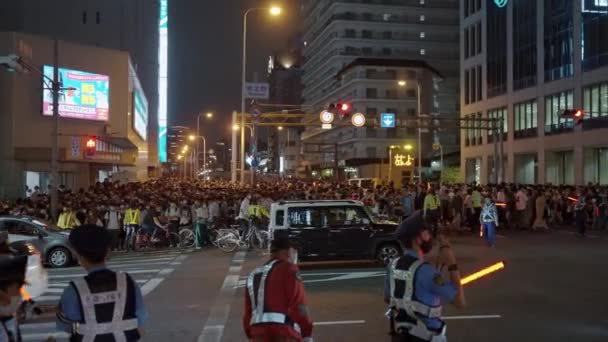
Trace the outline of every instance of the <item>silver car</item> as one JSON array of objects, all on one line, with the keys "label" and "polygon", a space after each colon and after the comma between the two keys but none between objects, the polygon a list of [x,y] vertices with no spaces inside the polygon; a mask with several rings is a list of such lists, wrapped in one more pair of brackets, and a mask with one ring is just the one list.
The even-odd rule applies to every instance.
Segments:
[{"label": "silver car", "polygon": [[43,220],[26,216],[0,216],[0,231],[7,231],[9,235],[9,242],[26,241],[31,244],[41,252],[41,261],[45,264],[56,268],[69,266],[76,261],[75,253],[68,240],[69,231],[62,231],[55,226]]}]

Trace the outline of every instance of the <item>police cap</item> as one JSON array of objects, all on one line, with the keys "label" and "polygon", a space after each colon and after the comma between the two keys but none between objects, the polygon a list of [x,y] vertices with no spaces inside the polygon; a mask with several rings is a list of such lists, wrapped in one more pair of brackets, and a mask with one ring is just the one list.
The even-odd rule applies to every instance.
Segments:
[{"label": "police cap", "polygon": [[69,234],[69,241],[78,254],[85,256],[90,252],[97,253],[105,251],[109,248],[111,241],[111,236],[105,228],[90,224],[86,225],[83,225],[76,228]]},{"label": "police cap", "polygon": [[397,239],[402,241],[406,240],[410,240],[416,237],[421,231],[429,229],[429,228],[424,219],[421,210],[414,211],[415,212],[402,222],[396,232]]},{"label": "police cap", "polygon": [[5,282],[18,282],[25,283],[25,278],[27,263],[27,256],[0,255],[0,281]]}]

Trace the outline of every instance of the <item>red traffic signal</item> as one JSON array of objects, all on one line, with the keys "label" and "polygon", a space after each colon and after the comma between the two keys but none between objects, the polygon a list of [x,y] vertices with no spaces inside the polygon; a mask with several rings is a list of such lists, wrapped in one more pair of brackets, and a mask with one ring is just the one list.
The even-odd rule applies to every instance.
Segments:
[{"label": "red traffic signal", "polygon": [[85,146],[85,156],[90,157],[95,155],[96,151],[96,138],[94,137],[90,137],[88,138],[87,138]]},{"label": "red traffic signal", "polygon": [[580,109],[566,109],[561,112],[561,117],[566,119],[570,119],[574,120],[576,124],[580,124],[582,121],[584,117],[584,111]]}]

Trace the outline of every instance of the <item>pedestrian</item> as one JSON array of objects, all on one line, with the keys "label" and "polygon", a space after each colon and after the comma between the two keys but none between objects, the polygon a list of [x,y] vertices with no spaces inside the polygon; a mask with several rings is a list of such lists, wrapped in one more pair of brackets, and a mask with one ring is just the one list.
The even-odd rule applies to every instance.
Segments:
[{"label": "pedestrian", "polygon": [[440,271],[434,266],[424,261],[423,256],[431,252],[433,245],[433,235],[425,223],[421,211],[417,211],[400,225],[396,235],[406,248],[403,256],[393,259],[388,267],[384,290],[384,302],[389,305],[389,314],[391,318],[391,326],[390,333],[392,342],[446,341],[446,324],[441,319],[442,308],[441,303],[451,303],[460,308],[464,308],[465,304],[464,290],[460,284],[460,273],[449,241],[442,235],[437,236],[440,243],[439,260],[443,265],[447,265],[450,281],[445,281]]},{"label": "pedestrian", "polygon": [[[245,294],[245,309],[243,319],[243,328],[248,339],[252,342],[313,342],[312,335],[313,323],[308,311],[304,286],[300,277],[298,267],[292,262],[296,255],[294,247],[287,238],[277,237],[271,244],[271,253],[270,260],[262,266],[256,269],[248,276]],[[297,323],[299,329],[295,328]]]},{"label": "pedestrian", "polygon": [[403,210],[403,219],[407,218],[408,217],[413,213],[414,209],[414,198],[408,188],[404,188],[403,193],[401,198],[401,202]]},{"label": "pedestrian", "polygon": [[193,215],[195,222],[195,249],[201,249],[203,245],[206,245],[208,240],[207,227],[208,222],[209,218],[209,212],[208,207],[206,201],[201,204],[201,202],[197,200],[194,205],[193,210]]},{"label": "pedestrian", "polygon": [[20,293],[21,287],[26,283],[25,278],[27,263],[27,256],[16,257],[11,255],[0,255],[0,341],[5,342],[22,342],[19,325],[16,317],[16,313],[21,305],[23,300]]},{"label": "pedestrian", "polygon": [[482,209],[479,219],[482,226],[483,231],[483,235],[489,247],[495,247],[495,241],[496,229],[499,225],[498,213],[495,205],[491,198],[488,194],[485,198],[485,203]]},{"label": "pedestrian", "polygon": [[441,202],[439,197],[436,193],[435,188],[431,187],[431,188],[425,197],[423,208],[423,215],[426,221],[430,223],[435,230],[433,232],[434,236],[436,234],[436,230],[441,213]]},{"label": "pedestrian", "polygon": [[472,218],[475,221],[471,221],[471,229],[474,234],[480,233],[477,230],[479,226],[476,223],[477,218],[479,218],[481,214],[481,212],[483,197],[480,191],[479,192],[479,187],[474,187],[472,192],[471,193],[471,204],[473,209],[473,213]]},{"label": "pedestrian", "polygon": [[144,306],[143,299],[140,288],[128,273],[110,271],[106,266],[110,237],[105,229],[92,225],[85,225],[75,229],[70,233],[69,240],[76,252],[79,263],[87,271],[88,275],[76,279],[70,283],[63,293],[58,307],[57,318],[57,327],[71,335],[71,341],[138,341],[143,336],[141,327],[147,319],[148,314]]},{"label": "pedestrian", "polygon": [[516,212],[515,219],[515,227],[518,229],[525,229],[529,228],[527,214],[528,201],[528,197],[523,186],[518,189],[515,195],[515,208]]},{"label": "pedestrian", "polygon": [[549,215],[546,215],[548,209],[547,206],[547,199],[541,188],[536,195],[535,204],[535,219],[532,227],[535,230],[540,229],[547,230],[548,228],[546,222],[546,217]]},{"label": "pedestrian", "polygon": [[110,245],[112,250],[118,250],[120,230],[121,214],[117,209],[115,205],[111,205],[106,213],[104,217],[105,223],[106,228],[110,234],[111,238],[111,243]]},{"label": "pedestrian", "polygon": [[141,212],[134,201],[131,201],[128,208],[125,212],[123,220],[124,232],[126,244],[125,248],[127,251],[131,248],[132,250],[137,231],[139,228],[142,217]]}]

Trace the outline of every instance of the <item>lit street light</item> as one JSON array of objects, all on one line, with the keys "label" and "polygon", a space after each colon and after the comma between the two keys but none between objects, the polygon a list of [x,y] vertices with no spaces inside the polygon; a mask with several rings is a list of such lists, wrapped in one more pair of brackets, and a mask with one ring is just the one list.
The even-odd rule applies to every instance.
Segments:
[{"label": "lit street light", "polygon": [[191,135],[188,137],[190,141],[194,141],[196,139],[194,135]]},{"label": "lit street light", "polygon": [[207,118],[212,118],[213,117],[213,113],[211,112],[207,112],[206,115]]},{"label": "lit street light", "polygon": [[[247,18],[249,13],[253,11],[266,10],[273,16],[279,16],[282,12],[282,8],[277,6],[270,6],[272,7],[250,8],[245,11],[243,18],[243,35],[242,58],[242,68],[241,99],[241,126],[245,127],[245,119],[244,115],[245,111],[245,101],[246,91],[245,87],[246,81],[246,64],[247,50],[246,52],[247,44]],[[241,167],[240,182],[244,184],[245,170],[245,134],[244,129],[241,132],[241,145],[240,149],[241,155],[241,162],[240,160]]]},{"label": "lit street light", "polygon": [[280,131],[283,130],[283,126],[279,126],[276,128]]},{"label": "lit street light", "polygon": [[[422,147],[421,130],[418,126],[418,177],[419,177],[418,181],[421,185],[422,181]],[[420,121],[421,109],[421,89],[420,82],[416,79],[417,95],[417,116]],[[406,80],[400,80],[397,82],[400,87],[404,87],[408,84]]]}]

